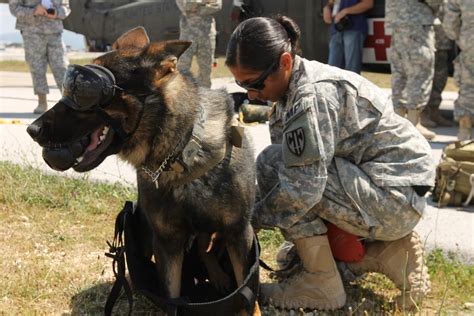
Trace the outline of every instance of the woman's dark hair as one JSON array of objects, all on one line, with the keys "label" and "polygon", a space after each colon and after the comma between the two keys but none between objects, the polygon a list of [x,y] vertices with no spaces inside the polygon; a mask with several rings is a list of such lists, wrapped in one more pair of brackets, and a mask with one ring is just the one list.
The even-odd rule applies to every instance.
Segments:
[{"label": "woman's dark hair", "polygon": [[289,52],[293,57],[300,52],[299,45],[299,41],[301,33],[297,24],[289,17],[279,15],[274,18],[258,17],[249,19],[239,24],[232,34],[227,47],[226,58],[225,64],[229,67],[233,67],[238,66],[254,70],[263,71],[269,67],[285,52]]}]

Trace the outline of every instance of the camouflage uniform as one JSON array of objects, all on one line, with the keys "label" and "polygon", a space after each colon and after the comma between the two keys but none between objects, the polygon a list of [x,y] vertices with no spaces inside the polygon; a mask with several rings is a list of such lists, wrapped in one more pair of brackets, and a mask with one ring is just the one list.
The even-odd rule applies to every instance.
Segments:
[{"label": "camouflage uniform", "polygon": [[455,101],[454,116],[456,120],[463,116],[469,116],[474,119],[474,0],[448,0],[444,16],[443,27],[448,37],[455,40],[461,51],[454,62],[455,70],[455,79],[460,88],[458,99]]},{"label": "camouflage uniform", "polygon": [[287,96],[279,100],[270,118],[270,132],[273,143],[257,157],[257,175],[260,199],[255,205],[253,223],[258,228],[279,227],[289,241],[325,233],[326,229],[323,219],[353,234],[380,240],[396,240],[408,234],[418,222],[425,208],[425,199],[414,192],[412,186],[433,186],[435,171],[430,146],[410,122],[395,114],[389,98],[376,86],[356,74],[296,56]]},{"label": "camouflage uniform", "polygon": [[17,18],[16,23],[16,29],[20,30],[23,38],[23,43],[25,51],[25,59],[29,66],[35,94],[48,94],[49,90],[46,77],[47,67],[49,65],[53,73],[56,84],[62,90],[62,84],[68,63],[62,39],[63,25],[62,21],[68,16],[70,12],[68,0],[50,0],[57,13],[57,19],[52,19],[42,16],[34,16],[33,13],[37,5],[41,4],[41,0],[10,0],[9,3],[10,12]]},{"label": "camouflage uniform", "polygon": [[432,12],[437,12],[443,0],[428,0],[424,1],[414,0],[386,0],[385,5],[385,26],[392,29],[392,33],[390,57],[392,76],[392,90],[393,106],[396,108],[403,108],[409,110],[422,110],[426,105],[430,96],[434,71],[435,43],[433,25],[436,15]]},{"label": "camouflage uniform", "polygon": [[[441,24],[434,24],[435,40],[435,46],[436,50],[435,55],[435,61],[433,83],[431,94],[427,106],[429,108],[439,108],[442,100],[442,93],[446,85],[449,74],[449,51],[452,49],[453,43],[446,35]],[[438,18],[442,21],[444,13],[444,6],[443,4],[438,12]]]},{"label": "camouflage uniform", "polygon": [[220,10],[222,6],[222,0],[175,0],[181,12],[180,23],[180,39],[192,41],[192,45],[188,49],[180,58],[178,66],[181,71],[190,71],[193,56],[196,56],[199,69],[198,80],[200,84],[206,87],[211,87],[211,75],[212,65],[214,61],[214,54],[216,43],[216,30],[214,17],[212,15]]}]

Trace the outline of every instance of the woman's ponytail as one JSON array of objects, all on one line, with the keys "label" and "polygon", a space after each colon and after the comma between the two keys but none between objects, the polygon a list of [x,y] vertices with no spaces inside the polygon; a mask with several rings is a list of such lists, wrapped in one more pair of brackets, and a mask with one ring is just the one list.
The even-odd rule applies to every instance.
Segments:
[{"label": "woman's ponytail", "polygon": [[291,45],[291,49],[292,55],[299,54],[301,53],[300,46],[300,42],[301,32],[299,26],[295,23],[296,22],[287,16],[279,15],[274,18],[280,24],[281,24],[286,31],[290,40]]}]

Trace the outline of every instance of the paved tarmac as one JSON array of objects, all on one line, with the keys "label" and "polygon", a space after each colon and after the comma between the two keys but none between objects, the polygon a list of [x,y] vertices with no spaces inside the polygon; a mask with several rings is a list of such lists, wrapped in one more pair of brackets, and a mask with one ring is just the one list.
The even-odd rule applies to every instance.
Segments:
[{"label": "paved tarmac", "polygon": [[[96,169],[84,174],[79,174],[72,171],[58,172],[51,170],[43,161],[41,155],[41,148],[26,134],[26,126],[39,116],[31,113],[36,105],[36,98],[33,92],[31,80],[29,73],[7,72],[0,72],[0,161],[12,161],[20,164],[33,166],[51,174],[122,183],[132,186],[136,184],[134,169],[129,165],[119,160],[115,156],[109,157]],[[474,264],[474,207],[462,208],[447,207],[439,209],[429,198],[429,205],[423,218],[416,228],[425,241],[428,249],[438,248],[458,253],[462,261],[470,264]],[[431,144],[433,155],[436,159],[440,158],[442,148],[456,139],[456,128],[435,128],[438,135]],[[260,125],[247,126],[246,130],[253,138],[257,154],[270,143],[268,127],[265,123]],[[452,115],[453,102],[458,94],[451,92],[444,92],[441,109],[446,116]],[[231,92],[239,90],[231,78],[213,79],[213,88],[224,88]],[[53,106],[60,97],[59,89],[50,85],[49,105]],[[48,83],[54,84],[52,76],[48,74]]]}]

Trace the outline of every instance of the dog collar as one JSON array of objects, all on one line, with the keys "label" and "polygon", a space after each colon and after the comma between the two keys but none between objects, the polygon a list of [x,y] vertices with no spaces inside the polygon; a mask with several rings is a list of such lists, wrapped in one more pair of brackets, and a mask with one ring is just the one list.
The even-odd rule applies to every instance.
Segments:
[{"label": "dog collar", "polygon": [[176,148],[180,147],[181,142],[179,142],[169,155],[165,158],[158,168],[154,171],[145,166],[142,166],[142,170],[149,176],[154,183],[157,189],[160,187],[158,182],[159,178],[164,171],[169,170],[168,164],[170,163],[170,166],[173,171],[177,173],[181,173],[189,167],[197,154],[202,147],[202,141],[204,137],[204,126],[207,119],[207,113],[203,106],[199,106],[198,118],[194,125],[190,139],[182,151],[180,156],[174,159],[171,158],[175,155]]},{"label": "dog collar", "polygon": [[182,153],[182,160],[186,166],[189,166],[198,152],[202,148],[201,144],[204,137],[204,125],[207,119],[207,113],[204,107],[200,105],[199,109],[198,118],[194,125],[190,141],[186,145]]}]

